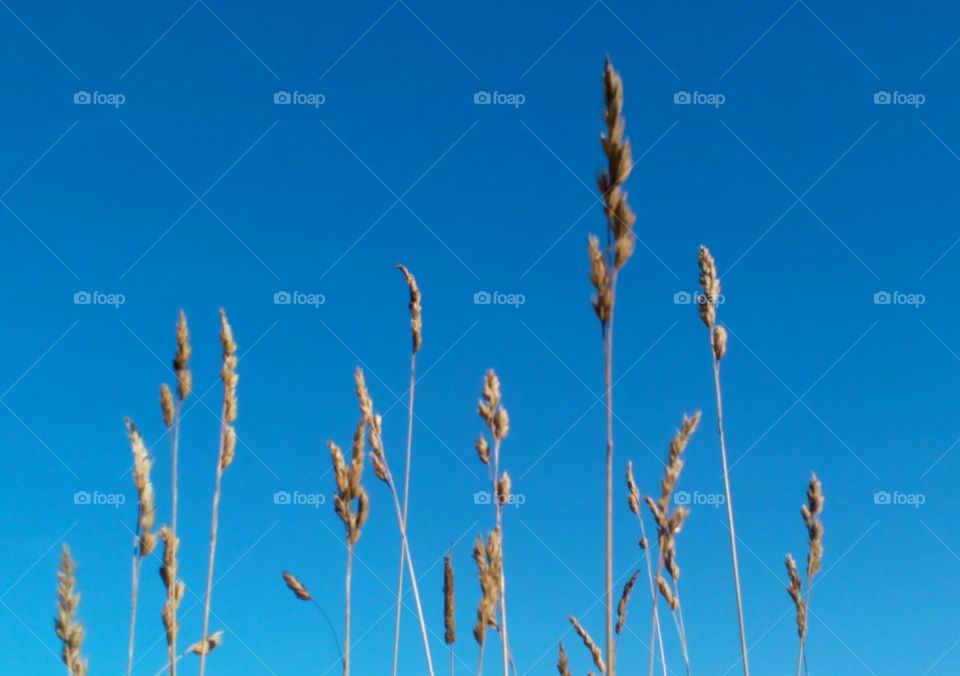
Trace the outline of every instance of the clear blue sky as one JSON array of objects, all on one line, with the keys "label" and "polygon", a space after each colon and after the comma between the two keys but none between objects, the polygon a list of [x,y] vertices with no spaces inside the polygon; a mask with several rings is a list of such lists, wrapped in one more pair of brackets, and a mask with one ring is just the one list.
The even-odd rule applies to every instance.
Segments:
[{"label": "clear blue sky", "polygon": [[[397,470],[402,454],[409,337],[405,286],[392,264],[403,261],[417,274],[424,293],[425,341],[421,354],[410,531],[430,621],[441,636],[441,556],[453,540],[458,577],[459,673],[472,673],[477,651],[470,634],[478,594],[469,542],[491,523],[491,510],[472,499],[486,484],[471,444],[482,427],[474,409],[485,368],[497,368],[513,423],[502,457],[525,504],[505,514],[511,636],[520,673],[550,674],[561,635],[579,674],[589,665],[565,618],[574,612],[596,636],[602,635],[602,429],[600,345],[587,276],[586,236],[604,228],[592,180],[600,166],[600,72],[609,53],[626,80],[626,118],[638,163],[629,184],[641,244],[622,277],[616,339],[617,473],[632,458],[642,490],[656,491],[668,442],[683,412],[704,409],[704,424],[690,446],[680,489],[709,496],[722,491],[706,334],[692,306],[674,303],[674,293],[696,289],[696,246],[707,242],[720,265],[726,300],[719,314],[732,333],[724,368],[726,412],[752,664],[756,675],[792,674],[797,639],[781,561],[787,551],[803,557],[807,538],[798,513],[809,472],[817,470],[826,490],[826,571],[813,594],[809,657],[814,674],[960,674],[957,499],[960,329],[956,311],[960,192],[959,10],[950,3],[828,2],[660,3],[601,0],[463,5],[422,0],[363,3],[32,3],[2,0],[0,10],[3,105],[0,109],[0,294],[5,320],[0,368],[1,671],[6,674],[61,674],[52,622],[58,545],[68,540],[76,555],[92,674],[120,674],[125,659],[130,533],[135,516],[123,416],[134,417],[155,450],[160,520],[168,519],[169,464],[157,402],[158,383],[168,381],[177,308],[190,314],[198,398],[184,421],[181,571],[189,589],[183,608],[182,644],[198,637],[217,431],[217,307],[227,307],[241,348],[239,453],[225,480],[212,626],[228,633],[210,664],[216,674],[337,673],[337,655],[318,616],[282,587],[280,570],[294,570],[338,620],[342,604],[343,531],[330,506],[276,505],[274,493],[330,494],[326,438],[347,444],[357,415],[350,374],[363,362]],[[738,644],[723,510],[697,504],[678,544],[694,673],[716,675],[737,672]],[[373,514],[359,544],[355,586],[355,674],[383,674],[389,669],[398,536],[386,491],[373,485]],[[155,560],[145,567],[137,674],[152,674],[164,661]],[[637,595],[620,652],[621,670],[643,671],[649,611]],[[622,579],[640,565],[637,535],[618,484],[616,573]],[[425,673],[414,615],[405,613],[402,674]],[[324,294],[321,307],[274,304],[278,291]],[[77,491],[126,497],[122,507],[74,504]],[[473,303],[482,291],[524,295],[520,307]],[[123,305],[74,304],[75,293],[120,294]],[[522,105],[473,103],[479,91],[522,95]],[[876,504],[881,491],[922,505]],[[300,93],[293,104],[274,104],[276,92]],[[877,292],[902,293],[878,305]]]}]

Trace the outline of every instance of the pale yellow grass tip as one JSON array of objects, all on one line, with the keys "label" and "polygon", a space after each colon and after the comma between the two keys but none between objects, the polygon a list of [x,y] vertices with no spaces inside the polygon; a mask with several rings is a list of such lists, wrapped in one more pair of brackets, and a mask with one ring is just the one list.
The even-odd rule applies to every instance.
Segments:
[{"label": "pale yellow grass tip", "polygon": [[82,624],[76,616],[81,596],[75,592],[76,581],[75,572],[76,565],[67,546],[63,544],[58,575],[57,598],[57,613],[55,619],[56,634],[62,643],[61,657],[70,676],[86,676],[88,667],[87,659],[81,656],[81,651],[85,632]]},{"label": "pale yellow grass tip", "polygon": [[409,309],[411,317],[412,348],[414,355],[418,352],[422,344],[422,314],[421,293],[415,277],[408,269],[407,267],[398,263],[395,267],[401,271],[404,276],[409,289],[410,300],[409,301]]},{"label": "pale yellow grass tip", "polygon": [[156,536],[152,531],[155,519],[154,489],[150,476],[150,472],[153,464],[142,438],[134,423],[128,418],[125,422],[133,456],[133,470],[134,484],[138,494],[138,530],[137,535],[139,547],[139,555],[142,559],[152,553],[156,545]]},{"label": "pale yellow grass tip", "polygon": [[574,616],[570,615],[568,618],[572,625],[575,631],[582,640],[584,644],[591,654],[594,663],[601,673],[606,673],[606,666],[601,649],[586,630]]},{"label": "pale yellow grass tip", "polygon": [[295,576],[291,573],[284,571],[282,574],[283,579],[287,587],[293,592],[297,599],[305,601],[311,601],[312,597],[303,583]]}]

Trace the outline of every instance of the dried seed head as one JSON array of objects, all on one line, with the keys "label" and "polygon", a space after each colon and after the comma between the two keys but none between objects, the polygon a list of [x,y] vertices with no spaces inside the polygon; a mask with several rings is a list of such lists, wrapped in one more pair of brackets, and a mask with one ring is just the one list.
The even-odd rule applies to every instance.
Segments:
[{"label": "dried seed head", "polygon": [[236,354],[237,346],[234,340],[232,329],[228,321],[225,311],[220,309],[221,327],[220,337],[222,346],[223,362],[221,373],[221,379],[224,385],[224,419],[226,423],[233,423],[237,416],[237,386],[238,378],[236,370],[238,360]]},{"label": "dried seed head", "polygon": [[807,571],[808,585],[815,574],[820,570],[823,556],[823,525],[819,517],[823,510],[824,500],[821,483],[815,474],[812,473],[807,492],[807,504],[802,506],[801,512],[808,530],[808,546]]},{"label": "dried seed head", "polygon": [[612,236],[614,248],[614,264],[617,269],[621,268],[633,253],[634,247],[633,227],[636,217],[627,200],[627,195],[622,187],[629,176],[633,165],[630,143],[624,137],[625,122],[622,115],[623,99],[623,87],[620,75],[607,58],[603,74],[606,133],[601,136],[601,146],[607,158],[607,169],[596,179],[603,201],[609,230]]},{"label": "dried seed head", "polygon": [[557,669],[560,676],[572,676],[572,675],[569,669],[569,664],[568,657],[562,642],[561,640],[558,645],[559,657],[558,655]]},{"label": "dried seed head", "polygon": [[507,505],[509,502],[511,494],[511,481],[508,473],[504,472],[496,485],[496,495],[497,503],[501,505]]},{"label": "dried seed head", "polygon": [[235,456],[236,438],[235,428],[231,425],[224,428],[223,449],[220,458],[220,472],[224,471],[232,462]]},{"label": "dried seed head", "polygon": [[152,531],[155,519],[154,488],[149,475],[153,464],[142,438],[133,422],[128,419],[125,422],[133,456],[133,470],[134,484],[138,494],[138,523],[137,532],[139,547],[139,556],[143,558],[149,555],[154,549],[156,545],[156,536]]},{"label": "dried seed head", "polygon": [[88,667],[87,660],[80,654],[85,633],[83,625],[76,616],[81,596],[75,592],[76,581],[75,572],[76,565],[67,546],[63,545],[58,575],[57,596],[57,613],[55,619],[55,627],[56,633],[62,644],[61,657],[68,670],[69,676],[86,676]]},{"label": "dried seed head", "polygon": [[284,571],[282,574],[283,579],[287,587],[293,592],[297,599],[305,601],[311,601],[312,597],[307,589],[299,579],[291,573]]},{"label": "dried seed head", "polygon": [[482,397],[478,404],[478,414],[486,423],[496,441],[502,441],[509,434],[509,417],[506,410],[501,403],[501,397],[500,382],[494,370],[488,370],[485,376]]},{"label": "dried seed head", "polygon": [[401,271],[404,276],[409,289],[410,298],[409,303],[409,309],[411,317],[411,325],[413,352],[415,355],[420,348],[422,343],[422,317],[421,294],[419,287],[415,278],[404,265],[398,263],[395,267]]},{"label": "dried seed head", "polygon": [[572,625],[575,631],[582,640],[584,644],[590,652],[594,663],[601,673],[606,673],[606,665],[603,658],[602,652],[599,646],[574,616],[570,615],[568,618]]},{"label": "dried seed head", "polygon": [[716,324],[714,327],[712,335],[712,344],[714,355],[717,361],[721,360],[725,354],[727,343],[727,331],[722,325]]},{"label": "dried seed head", "polygon": [[163,418],[164,423],[167,428],[171,427],[173,423],[174,413],[174,407],[173,396],[169,387],[165,383],[161,385],[160,392],[160,399]]},{"label": "dried seed head", "polygon": [[475,445],[479,458],[485,465],[489,465],[490,457],[490,451],[489,446],[484,436],[482,434],[478,439]]},{"label": "dried seed head", "polygon": [[500,593],[500,582],[502,570],[502,544],[498,530],[494,529],[488,536],[485,544],[482,537],[478,535],[473,549],[473,556],[478,568],[478,576],[481,588],[481,595],[477,612],[477,621],[474,627],[473,634],[475,639],[480,646],[484,644],[487,627],[497,629],[496,608]]},{"label": "dried seed head", "polygon": [[176,338],[177,348],[173,364],[178,386],[178,395],[181,402],[189,396],[192,388],[192,375],[189,369],[189,360],[191,355],[190,336],[186,316],[183,310],[180,310],[176,327]]},{"label": "dried seed head", "polygon": [[698,304],[701,318],[707,327],[712,327],[716,319],[716,308],[717,300],[720,294],[720,285],[715,262],[713,257],[706,246],[701,245],[699,251],[700,282],[704,296]]},{"label": "dried seed head", "polygon": [[675,488],[683,466],[682,454],[686,447],[690,438],[695,431],[699,423],[701,415],[699,411],[690,416],[683,416],[681,427],[676,433],[670,445],[668,459],[664,478],[661,482],[661,494],[658,504],[661,512],[668,513],[670,496]]},{"label": "dried seed head", "polygon": [[444,640],[447,645],[453,645],[456,639],[455,614],[455,587],[454,572],[452,564],[452,558],[449,553],[444,560],[444,580],[443,584],[444,604],[444,619],[445,635]]},{"label": "dried seed head", "polygon": [[177,579],[178,569],[177,553],[179,546],[179,540],[168,527],[164,526],[158,531],[164,546],[163,551],[163,558],[160,573],[161,578],[167,591],[167,595],[161,614],[166,634],[167,646],[174,646],[179,626],[176,613],[185,591],[184,583]]},{"label": "dried seed head", "polygon": [[[339,446],[330,440],[328,444],[333,464],[336,485],[338,490],[334,497],[334,504],[335,512],[344,524],[348,542],[351,546],[359,540],[361,528],[369,516],[369,499],[361,483],[361,478],[363,467],[363,452],[361,447],[359,461],[356,455],[348,467]],[[354,510],[353,502],[356,502],[356,510]]]},{"label": "dried seed head", "polygon": [[221,630],[213,633],[208,636],[205,642],[202,640],[191,645],[188,651],[196,655],[207,654],[211,652],[221,644],[223,639],[223,631]]},{"label": "dried seed head", "polygon": [[661,576],[657,576],[657,586],[661,594],[672,610],[677,610],[679,603],[676,597],[673,593],[665,579]]},{"label": "dried seed head", "polygon": [[375,414],[372,399],[367,389],[363,372],[359,367],[355,372],[355,387],[361,413],[361,419],[354,440],[354,455],[362,454],[363,430],[368,429],[367,440],[371,449],[371,458],[376,476],[385,483],[389,484],[391,479],[385,456],[385,452],[382,437],[382,416]]},{"label": "dried seed head", "polygon": [[640,510],[639,505],[641,496],[633,475],[632,462],[628,462],[626,469],[626,478],[628,490],[628,504],[630,509],[635,515],[640,516]]},{"label": "dried seed head", "polygon": [[794,603],[796,611],[796,623],[798,634],[801,639],[805,636],[806,630],[806,605],[802,595],[802,585],[797,565],[791,554],[787,554],[785,562],[788,574],[789,583],[786,589]]},{"label": "dried seed head", "polygon": [[629,602],[630,596],[639,576],[640,572],[638,569],[631,577],[624,586],[617,608],[617,619],[615,632],[619,637],[626,622],[627,608]]},{"label": "dried seed head", "polygon": [[597,292],[592,301],[594,309],[603,326],[609,320],[613,299],[605,258],[600,249],[599,241],[596,236],[590,235],[588,241],[588,251],[590,262],[590,274],[591,282]]},{"label": "dried seed head", "polygon": [[670,499],[679,479],[683,465],[682,454],[699,423],[701,412],[697,412],[692,416],[684,416],[681,426],[671,442],[664,477],[661,481],[661,495],[655,503],[649,496],[644,496],[644,500],[650,511],[658,527],[658,542],[665,569],[674,581],[678,580],[681,571],[676,560],[676,536],[680,531],[683,523],[690,511],[684,506],[677,507],[674,511],[670,512]]}]

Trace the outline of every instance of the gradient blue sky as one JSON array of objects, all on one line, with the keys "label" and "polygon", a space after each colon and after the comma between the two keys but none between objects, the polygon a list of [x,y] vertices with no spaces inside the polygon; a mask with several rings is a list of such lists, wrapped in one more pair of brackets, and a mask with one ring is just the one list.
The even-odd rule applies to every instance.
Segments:
[{"label": "gradient blue sky", "polygon": [[[125,660],[130,533],[135,516],[122,416],[134,417],[155,450],[160,520],[168,518],[169,454],[156,404],[158,383],[168,380],[176,311],[183,306],[192,321],[197,396],[184,422],[182,509],[183,643],[198,637],[217,432],[217,307],[227,307],[241,348],[239,450],[225,481],[212,625],[228,635],[210,662],[215,674],[337,673],[337,653],[315,611],[291,598],[278,574],[293,569],[336,618],[342,605],[342,530],[331,508],[274,504],[276,491],[330,494],[326,438],[348,443],[356,415],[351,370],[364,363],[395,464],[402,453],[408,338],[405,286],[392,264],[404,261],[421,280],[425,314],[410,530],[438,662],[443,663],[439,559],[454,540],[458,583],[458,673],[472,673],[477,651],[470,634],[477,593],[469,542],[491,523],[491,508],[473,504],[485,476],[471,446],[482,425],[474,410],[485,368],[497,368],[513,423],[502,457],[525,503],[505,515],[511,637],[520,674],[552,674],[557,638],[565,638],[577,674],[589,665],[565,618],[574,612],[597,637],[602,633],[602,417],[599,331],[589,303],[585,238],[604,227],[592,179],[600,166],[600,72],[608,53],[625,76],[627,121],[638,163],[629,184],[641,243],[622,277],[616,345],[617,466],[632,458],[642,490],[655,491],[670,438],[683,412],[704,409],[704,425],[690,446],[680,489],[709,496],[722,491],[706,335],[693,307],[674,303],[674,295],[697,287],[696,246],[709,243],[720,266],[726,299],[719,316],[732,333],[723,379],[753,673],[791,675],[797,642],[781,563],[787,550],[802,557],[807,542],[798,511],[810,470],[820,473],[827,497],[825,570],[813,595],[809,656],[814,674],[960,674],[957,498],[960,337],[955,287],[958,259],[960,9],[948,2],[547,2],[462,5],[424,0],[366,3],[58,3],[1,1],[4,106],[0,107],[0,295],[5,318],[0,369],[0,524],[4,545],[0,563],[0,671],[6,674],[61,674],[52,622],[58,545],[67,540],[77,557],[92,674],[120,674]],[[723,510],[697,504],[678,545],[694,673],[737,673],[738,645]],[[355,580],[355,674],[388,672],[398,537],[385,489],[373,485],[373,514],[358,547]],[[147,564],[139,627],[138,674],[151,674],[164,663],[155,560]],[[642,673],[649,618],[637,596],[618,660],[623,673]],[[643,564],[618,481],[616,573],[621,580]],[[401,673],[426,673],[412,611],[405,612]],[[322,307],[273,304],[277,291],[324,294]],[[521,307],[474,304],[480,291],[524,294]],[[274,104],[277,91],[325,95],[319,107]],[[122,507],[74,504],[77,491],[126,496]],[[524,95],[520,106],[474,104],[480,90]],[[121,307],[74,304],[81,291],[124,295]],[[680,91],[724,95],[720,107],[673,103]],[[79,91],[124,95],[122,106],[73,103]],[[880,91],[924,95],[921,106],[873,103]],[[923,295],[921,305],[874,303],[883,291]],[[881,490],[923,505],[876,504]]]}]

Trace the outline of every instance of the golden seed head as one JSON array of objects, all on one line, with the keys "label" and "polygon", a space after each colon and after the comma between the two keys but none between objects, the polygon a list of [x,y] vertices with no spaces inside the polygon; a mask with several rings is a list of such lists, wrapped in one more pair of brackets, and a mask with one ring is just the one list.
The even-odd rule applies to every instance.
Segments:
[{"label": "golden seed head", "polygon": [[607,158],[607,168],[599,175],[597,182],[604,204],[608,228],[613,240],[613,263],[617,269],[621,268],[633,253],[635,244],[633,229],[636,217],[627,200],[627,195],[622,187],[632,171],[633,163],[630,142],[624,138],[625,122],[622,115],[623,101],[623,88],[621,76],[607,59],[603,77],[606,133],[601,136],[601,146]]},{"label": "golden seed head", "polygon": [[225,423],[229,424],[235,421],[237,416],[237,386],[238,378],[236,371],[238,360],[236,355],[237,346],[234,340],[232,329],[227,318],[225,311],[220,309],[221,327],[220,339],[222,347],[223,361],[221,372],[221,377],[224,387],[223,416]]},{"label": "golden seed head", "polygon": [[717,361],[721,360],[725,354],[727,343],[727,330],[721,325],[715,323],[712,335],[712,344],[714,355]]},{"label": "golden seed head", "polygon": [[716,308],[717,300],[720,294],[720,285],[714,258],[706,246],[701,245],[699,251],[700,283],[704,297],[698,303],[701,319],[707,327],[712,327],[716,319]]},{"label": "golden seed head", "polygon": [[559,652],[557,665],[557,669],[560,676],[573,676],[569,670],[569,664],[568,657],[562,642],[561,640],[558,645],[558,652]]},{"label": "golden seed head", "polygon": [[489,465],[490,457],[490,449],[485,437],[480,435],[475,445],[479,458],[485,465]]},{"label": "golden seed head", "polygon": [[220,459],[220,471],[223,472],[232,462],[235,456],[236,438],[236,429],[232,426],[226,426],[224,430],[223,447]]},{"label": "golden seed head", "polygon": [[180,310],[176,327],[176,339],[177,347],[173,365],[178,384],[178,395],[181,402],[189,396],[192,388],[192,377],[189,367],[189,361],[191,354],[190,335],[184,310]]},{"label": "golden seed head", "polygon": [[478,568],[478,573],[481,589],[481,596],[477,613],[477,620],[473,632],[474,637],[479,645],[483,647],[487,627],[497,629],[496,608],[501,592],[502,558],[502,545],[499,529],[494,529],[488,536],[485,544],[482,537],[478,535],[473,549],[473,556]]},{"label": "golden seed head", "polygon": [[165,383],[160,386],[160,401],[164,425],[169,429],[173,425],[174,411],[174,404],[172,392],[168,386]]},{"label": "golden seed head", "polygon": [[489,370],[485,376],[481,399],[478,404],[478,414],[485,421],[495,440],[502,441],[509,434],[509,415],[501,403],[501,395],[500,382],[494,370]]},{"label": "golden seed head", "polygon": [[221,630],[207,636],[206,643],[202,640],[195,643],[188,648],[188,651],[196,655],[207,654],[211,652],[219,646],[223,640],[223,631]]},{"label": "golden seed head", "polygon": [[511,481],[508,473],[504,472],[501,477],[496,486],[496,497],[498,505],[504,505],[508,504],[511,494]]},{"label": "golden seed head", "polygon": [[419,287],[415,278],[411,272],[402,264],[394,266],[401,271],[404,276],[409,289],[410,298],[409,303],[409,309],[411,317],[411,326],[413,351],[414,355],[418,352],[422,344],[422,317],[421,294]]},{"label": "golden seed head", "polygon": [[134,484],[138,494],[138,524],[137,531],[140,557],[144,558],[152,552],[156,544],[156,536],[151,532],[154,525],[155,517],[154,490],[150,475],[153,464],[142,438],[133,422],[128,419],[125,422],[133,456],[133,470]]},{"label": "golden seed head", "polygon": [[662,576],[658,576],[656,581],[658,589],[665,600],[672,610],[677,610],[679,603],[675,595],[674,595],[667,582]]},{"label": "golden seed head", "polygon": [[802,506],[801,513],[808,531],[808,546],[807,571],[808,584],[815,574],[820,570],[823,556],[823,535],[824,531],[822,523],[819,517],[822,512],[825,500],[822,490],[822,486],[817,476],[812,473],[807,492],[807,504]]},{"label": "golden seed head", "polygon": [[609,318],[612,307],[612,292],[605,259],[596,236],[590,235],[588,241],[588,251],[590,262],[590,273],[591,283],[594,287],[596,292],[592,302],[595,311],[602,325],[606,324]]},{"label": "golden seed head", "polygon": [[792,555],[788,554],[785,559],[785,563],[788,573],[789,583],[786,589],[794,603],[796,612],[796,623],[798,634],[802,639],[806,632],[806,604],[802,594],[802,585],[797,565]]},{"label": "golden seed head", "polygon": [[284,571],[282,574],[283,579],[287,587],[293,592],[297,599],[305,601],[311,601],[312,597],[303,583],[295,576],[291,573]]},{"label": "golden seed head", "polygon": [[75,573],[76,565],[67,546],[63,544],[58,574],[57,597],[57,613],[55,617],[55,631],[62,644],[61,657],[71,676],[86,676],[88,667],[87,660],[81,654],[82,645],[85,634],[84,627],[77,617],[80,595],[75,592],[76,580]]},{"label": "golden seed head", "polygon": [[162,609],[161,615],[165,630],[168,647],[174,645],[178,631],[179,625],[176,613],[185,592],[185,586],[183,582],[177,579],[178,569],[177,553],[179,546],[179,540],[168,527],[164,526],[159,531],[160,538],[164,546],[162,564],[160,570],[160,575],[168,594]]},{"label": "golden seed head", "polygon": [[574,616],[570,615],[568,618],[572,625],[575,631],[582,640],[584,644],[590,652],[594,663],[601,673],[606,673],[606,665],[603,658],[602,652],[598,644],[594,641],[590,635]]}]

